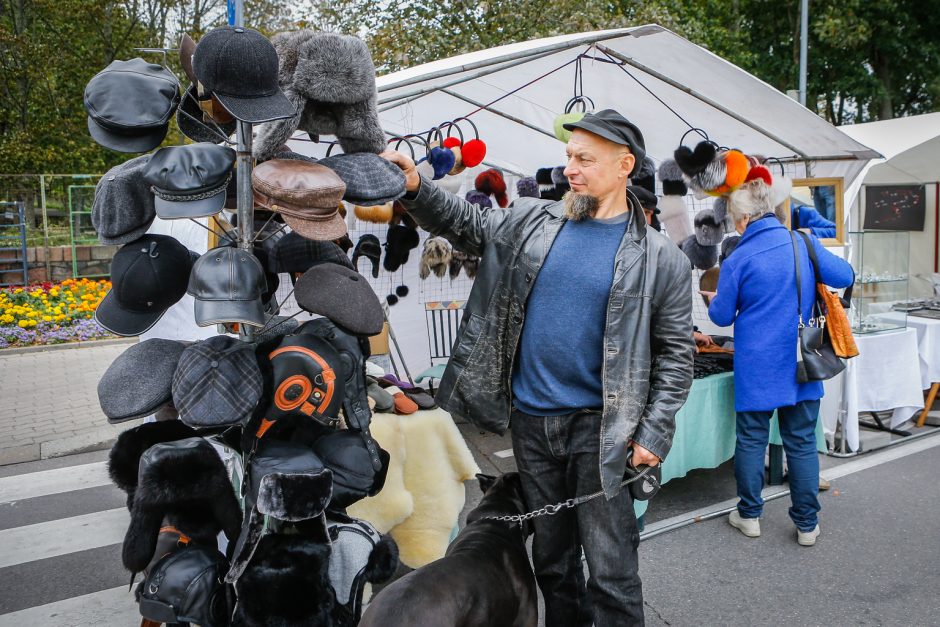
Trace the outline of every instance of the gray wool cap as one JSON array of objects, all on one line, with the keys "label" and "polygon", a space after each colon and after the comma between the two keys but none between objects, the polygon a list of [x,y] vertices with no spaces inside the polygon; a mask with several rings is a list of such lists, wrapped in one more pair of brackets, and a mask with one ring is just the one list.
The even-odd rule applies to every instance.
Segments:
[{"label": "gray wool cap", "polygon": [[97,388],[100,406],[111,424],[149,416],[171,402],[173,377],[186,344],[180,341],[152,338],[131,346],[115,359],[100,379]]},{"label": "gray wool cap", "polygon": [[144,172],[151,158],[149,154],[131,159],[111,169],[101,178],[96,187],[92,211],[91,220],[101,243],[107,245],[122,245],[136,240],[145,234],[156,216],[153,194],[150,189],[150,185],[144,178]]}]

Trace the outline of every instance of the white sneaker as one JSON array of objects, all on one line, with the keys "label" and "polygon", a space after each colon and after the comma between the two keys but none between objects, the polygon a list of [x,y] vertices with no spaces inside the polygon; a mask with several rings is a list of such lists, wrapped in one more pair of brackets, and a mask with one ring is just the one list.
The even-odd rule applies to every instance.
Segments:
[{"label": "white sneaker", "polygon": [[736,508],[729,515],[728,522],[745,536],[751,538],[755,538],[761,536],[759,518],[743,518]]},{"label": "white sneaker", "polygon": [[799,545],[804,546],[814,546],[821,531],[818,523],[815,528],[809,532],[805,532],[798,530],[798,536],[797,540]]}]

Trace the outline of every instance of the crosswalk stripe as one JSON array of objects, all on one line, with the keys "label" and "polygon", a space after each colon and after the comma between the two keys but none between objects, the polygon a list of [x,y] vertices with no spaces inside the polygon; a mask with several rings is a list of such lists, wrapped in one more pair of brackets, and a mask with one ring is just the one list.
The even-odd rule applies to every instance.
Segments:
[{"label": "crosswalk stripe", "polygon": [[61,468],[0,478],[0,503],[7,503],[32,498],[57,494],[106,485],[110,484],[106,461]]},{"label": "crosswalk stripe", "polygon": [[140,615],[132,594],[126,585],[29,608],[6,614],[0,615],[0,627],[21,627],[29,625],[48,627],[98,627],[102,625],[135,625],[140,623]]},{"label": "crosswalk stripe", "polygon": [[129,523],[129,511],[125,508],[117,508],[93,513],[8,529],[0,531],[0,545],[3,549],[0,553],[0,568],[2,568],[105,546],[121,543]]}]

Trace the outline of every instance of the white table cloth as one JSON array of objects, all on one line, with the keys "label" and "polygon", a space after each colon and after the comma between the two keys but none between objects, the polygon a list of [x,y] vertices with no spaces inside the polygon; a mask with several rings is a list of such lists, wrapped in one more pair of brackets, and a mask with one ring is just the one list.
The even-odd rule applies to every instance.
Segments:
[{"label": "white table cloth", "polygon": [[916,330],[921,372],[921,389],[929,389],[934,382],[940,382],[940,320],[909,315],[907,319],[907,326]]},{"label": "white table cloth", "polygon": [[835,429],[844,385],[846,407],[845,426],[846,442],[850,450],[857,451],[859,444],[859,430],[858,419],[860,413],[892,411],[890,426],[895,427],[908,420],[923,407],[920,360],[918,350],[917,332],[912,328],[878,334],[855,336],[861,355],[847,361],[846,369],[841,377],[825,384],[826,394],[821,405],[821,414],[826,434],[831,435]]}]

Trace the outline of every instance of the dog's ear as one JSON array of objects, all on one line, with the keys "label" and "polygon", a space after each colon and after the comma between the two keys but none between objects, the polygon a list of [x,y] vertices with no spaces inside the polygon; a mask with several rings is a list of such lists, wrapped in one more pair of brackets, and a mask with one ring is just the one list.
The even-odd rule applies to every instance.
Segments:
[{"label": "dog's ear", "polygon": [[484,494],[494,485],[498,477],[490,475],[482,474],[477,473],[476,477],[479,483],[481,490]]}]

